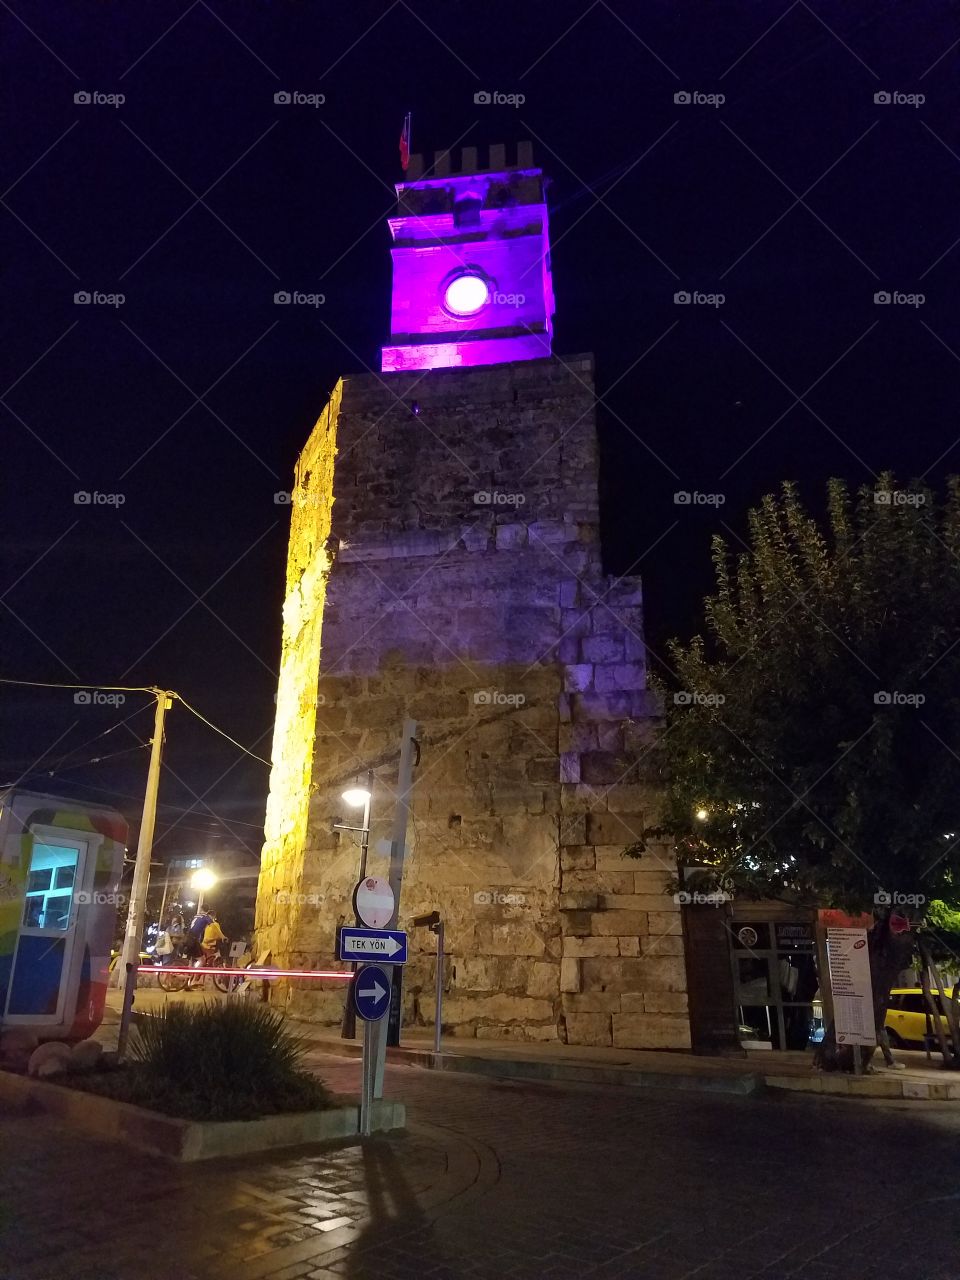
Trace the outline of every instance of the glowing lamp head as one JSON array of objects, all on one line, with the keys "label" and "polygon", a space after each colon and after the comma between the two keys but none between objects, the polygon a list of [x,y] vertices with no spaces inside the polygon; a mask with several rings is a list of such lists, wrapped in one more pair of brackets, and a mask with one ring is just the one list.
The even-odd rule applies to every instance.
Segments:
[{"label": "glowing lamp head", "polygon": [[480,312],[490,300],[490,287],[488,281],[481,275],[474,272],[464,272],[454,276],[445,287],[443,298],[445,307],[452,315],[460,317],[470,317]]},{"label": "glowing lamp head", "polygon": [[708,811],[704,808],[701,807],[696,810],[695,816],[698,821],[704,822],[708,819],[709,815]]},{"label": "glowing lamp head", "polygon": [[195,889],[204,892],[212,888],[217,881],[216,875],[211,871],[206,869],[197,870],[191,879],[191,886]]},{"label": "glowing lamp head", "polygon": [[351,807],[356,808],[362,808],[370,799],[370,792],[366,788],[360,787],[353,787],[346,790],[342,793],[342,798],[344,802]]}]

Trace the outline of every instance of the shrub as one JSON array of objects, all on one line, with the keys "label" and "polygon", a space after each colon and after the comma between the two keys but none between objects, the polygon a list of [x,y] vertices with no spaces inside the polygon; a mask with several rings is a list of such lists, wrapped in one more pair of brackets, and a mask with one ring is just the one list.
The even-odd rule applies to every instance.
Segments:
[{"label": "shrub", "polygon": [[262,1005],[231,1002],[198,1006],[174,1004],[139,1023],[138,1036],[131,1046],[131,1065],[121,1071],[77,1081],[78,1087],[188,1119],[252,1119],[270,1113],[323,1109],[331,1102],[325,1086],[302,1068],[308,1041],[289,1032],[280,1014]]}]

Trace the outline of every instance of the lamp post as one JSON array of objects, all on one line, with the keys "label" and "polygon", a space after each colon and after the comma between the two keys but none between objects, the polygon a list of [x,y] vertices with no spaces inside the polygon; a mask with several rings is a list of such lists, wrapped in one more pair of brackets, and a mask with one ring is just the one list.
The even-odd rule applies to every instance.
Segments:
[{"label": "lamp post", "polygon": [[[373,770],[367,770],[366,786],[356,785],[345,790],[342,794],[343,802],[352,808],[363,808],[362,824],[358,829],[337,823],[337,829],[359,831],[360,839],[360,853],[358,886],[366,876],[367,861],[369,845],[373,776]],[[356,1032],[356,1016],[351,997],[352,983],[348,990],[344,1011],[341,1030],[341,1038],[354,1039]],[[354,963],[352,969],[355,975],[358,966]],[[355,924],[360,925],[360,919],[355,916]]]}]

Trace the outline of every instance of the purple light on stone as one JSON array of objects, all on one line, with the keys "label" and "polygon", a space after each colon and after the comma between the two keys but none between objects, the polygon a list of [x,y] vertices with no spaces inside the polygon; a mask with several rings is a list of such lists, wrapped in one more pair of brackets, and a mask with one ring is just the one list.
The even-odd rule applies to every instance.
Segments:
[{"label": "purple light on stone", "polygon": [[[549,261],[548,219],[542,170],[526,167],[505,167],[490,170],[435,176],[397,185],[397,214],[389,220],[392,236],[393,281],[390,341],[382,350],[383,372],[481,365],[546,358],[551,354],[554,299]],[[471,148],[470,159],[475,167],[475,151]]]}]

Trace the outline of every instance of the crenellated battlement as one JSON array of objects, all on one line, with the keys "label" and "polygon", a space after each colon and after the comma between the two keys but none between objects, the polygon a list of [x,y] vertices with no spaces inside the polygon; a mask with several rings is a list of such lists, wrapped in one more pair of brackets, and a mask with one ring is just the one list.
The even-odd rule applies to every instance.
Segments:
[{"label": "crenellated battlement", "polygon": [[[404,182],[398,185],[398,189],[409,183],[440,179],[450,176],[466,176],[489,173],[505,170],[528,170],[533,168],[533,143],[527,139],[512,144],[492,143],[485,148],[467,146],[458,150],[448,149],[433,152],[433,163],[426,164],[423,154],[414,154],[410,156]],[[483,150],[487,151],[484,158],[480,154]]]}]

